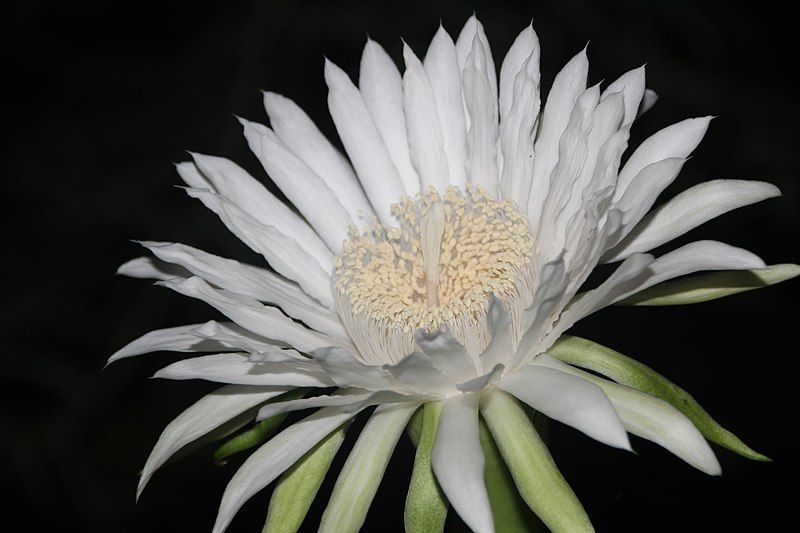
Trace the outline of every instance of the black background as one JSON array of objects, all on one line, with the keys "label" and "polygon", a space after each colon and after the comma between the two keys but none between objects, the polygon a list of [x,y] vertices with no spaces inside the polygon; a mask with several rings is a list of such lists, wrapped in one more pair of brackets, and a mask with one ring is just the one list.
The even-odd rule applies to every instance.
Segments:
[{"label": "black background", "polygon": [[[105,359],[126,342],[151,329],[205,320],[215,315],[205,306],[142,282],[113,276],[116,266],[141,253],[129,238],[184,242],[225,256],[253,260],[252,254],[225,230],[215,217],[171,185],[179,183],[171,163],[185,158],[184,148],[229,157],[261,177],[263,173],[248,150],[232,113],[264,122],[259,88],[285,93],[305,108],[328,136],[334,136],[322,73],[323,53],[354,76],[367,32],[400,60],[401,35],[421,56],[440,19],[454,37],[474,8],[485,25],[497,65],[518,32],[532,19],[542,44],[543,85],[548,87],[559,67],[590,40],[590,82],[609,80],[647,61],[648,83],[662,98],[637,124],[632,145],[663,126],[690,116],[717,115],[704,142],[665,196],[710,178],[764,178],[779,186],[785,196],[716,219],[681,239],[715,238],[751,249],[770,263],[798,261],[798,99],[793,81],[797,50],[794,20],[770,2],[607,1],[362,3],[283,1],[74,3],[34,1],[1,3],[3,98],[0,174],[2,179],[4,269],[0,366],[0,464],[5,524],[15,515],[25,531],[208,531],[226,482],[241,460],[217,469],[208,448],[158,472],[138,504],[133,503],[137,473],[164,425],[214,385],[146,379],[176,356],[156,353],[101,369]],[[555,458],[600,531],[685,530],[782,530],[795,522],[796,388],[792,365],[796,349],[798,283],[791,283],[687,308],[612,308],[584,321],[575,330],[651,365],[690,391],[721,423],[776,462],[756,464],[715,446],[725,474],[708,478],[656,446],[636,439],[636,455],[609,449],[565,427],[553,424],[551,446]],[[403,503],[413,451],[403,438],[365,524],[365,531],[401,531]],[[230,531],[259,531],[269,496],[262,492],[241,510]],[[328,496],[322,493],[308,521],[313,527]]]}]

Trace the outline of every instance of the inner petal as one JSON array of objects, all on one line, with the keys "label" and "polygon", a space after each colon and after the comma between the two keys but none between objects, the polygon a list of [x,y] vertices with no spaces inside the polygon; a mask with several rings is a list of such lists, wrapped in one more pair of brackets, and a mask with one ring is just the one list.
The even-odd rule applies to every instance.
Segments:
[{"label": "inner petal", "polygon": [[334,260],[333,291],[338,311],[364,362],[370,364],[395,364],[417,349],[413,333],[420,328],[429,333],[446,326],[474,358],[481,353],[491,340],[487,319],[489,297],[493,294],[507,306],[512,317],[511,335],[518,337],[521,312],[532,301],[533,273],[533,240],[526,217],[512,202],[492,200],[482,189],[469,185],[466,190],[450,187],[442,194],[433,189],[414,198],[404,197],[391,208],[398,225],[394,228],[375,222],[364,230],[351,232],[351,237]]}]

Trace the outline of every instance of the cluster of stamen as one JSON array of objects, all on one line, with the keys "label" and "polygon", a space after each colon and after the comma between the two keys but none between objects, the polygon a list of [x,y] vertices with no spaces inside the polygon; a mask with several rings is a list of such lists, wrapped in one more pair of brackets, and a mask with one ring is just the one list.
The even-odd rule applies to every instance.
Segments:
[{"label": "cluster of stamen", "polygon": [[432,332],[445,325],[471,354],[479,354],[492,338],[486,321],[490,294],[507,306],[514,319],[531,300],[533,241],[526,218],[510,201],[495,201],[479,188],[468,185],[466,192],[452,186],[442,195],[433,189],[414,198],[404,197],[391,209],[399,226],[391,227],[376,222],[362,231],[354,231],[334,261],[333,289],[339,314],[357,346],[364,361],[369,364],[395,364],[417,349],[413,333],[419,328]]}]

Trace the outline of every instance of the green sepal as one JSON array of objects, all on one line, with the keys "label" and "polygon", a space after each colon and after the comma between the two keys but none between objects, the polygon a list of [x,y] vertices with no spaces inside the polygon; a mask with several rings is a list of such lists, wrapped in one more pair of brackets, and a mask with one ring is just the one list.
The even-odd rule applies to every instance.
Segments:
[{"label": "green sepal", "polygon": [[533,424],[517,401],[507,393],[497,390],[492,390],[482,394],[481,405],[481,413],[520,494],[524,500],[551,531],[558,532],[571,532],[594,531],[584,508],[557,468],[546,446],[535,429]]},{"label": "green sepal", "polygon": [[266,521],[263,528],[262,533],[294,533],[298,531],[329,469],[336,454],[344,440],[346,431],[350,423],[345,423],[322,440],[282,475],[273,492],[270,501]]},{"label": "green sepal", "polygon": [[564,335],[547,351],[550,355],[570,364],[602,374],[620,383],[656,397],[667,402],[684,414],[700,431],[706,439],[747,458],[759,461],[771,461],[769,458],[751,449],[732,433],[721,426],[705,411],[691,395],[649,367],[611,349],[586,339]]},{"label": "green sepal", "polygon": [[[257,423],[251,428],[231,438],[221,445],[214,453],[214,461],[217,466],[222,466],[226,464],[226,459],[232,455],[256,446],[267,440],[282,424],[288,413],[281,413]],[[298,388],[283,394],[266,403],[273,403],[292,400],[300,398],[309,391],[305,388]]]},{"label": "green sepal", "polygon": [[485,481],[493,516],[493,520],[496,533],[532,533],[547,532],[547,528],[529,508],[517,489],[513,478],[501,455],[499,448],[493,438],[485,421],[481,418],[480,425],[480,440],[485,460]]},{"label": "green sepal", "polygon": [[447,501],[438,484],[431,466],[431,452],[435,438],[442,406],[441,400],[425,404],[417,413],[421,413],[421,428],[416,436],[417,448],[410,484],[405,503],[404,520],[406,533],[437,533],[443,531],[448,507]]},{"label": "green sepal", "polygon": [[656,306],[693,304],[708,301],[743,292],[761,288],[788,280],[800,275],[800,265],[792,264],[779,264],[758,270],[730,271],[712,273],[690,277],[673,281],[663,282],[620,301],[616,305]]}]

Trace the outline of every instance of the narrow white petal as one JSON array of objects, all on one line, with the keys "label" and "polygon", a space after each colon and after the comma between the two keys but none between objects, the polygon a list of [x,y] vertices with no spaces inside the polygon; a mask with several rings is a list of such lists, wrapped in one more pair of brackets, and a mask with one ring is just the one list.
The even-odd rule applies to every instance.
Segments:
[{"label": "narrow white petal", "polygon": [[588,60],[585,48],[569,61],[556,77],[547,97],[540,121],[539,131],[535,144],[535,162],[527,209],[528,216],[534,230],[538,227],[542,209],[550,187],[550,175],[559,160],[559,141],[566,128],[578,97],[585,92],[588,73]]},{"label": "narrow white petal", "polygon": [[154,472],[176,452],[184,446],[210,432],[231,419],[260,404],[289,390],[289,388],[230,385],[221,388],[199,400],[174,419],[163,431],[150,454],[142,471],[137,489],[137,499]]},{"label": "narrow white petal", "polygon": [[[514,92],[508,97],[511,99],[510,106],[501,123],[500,144],[503,164],[500,185],[501,198],[512,200],[524,208],[527,204],[535,162],[533,131],[536,127],[540,108],[539,90],[538,47],[537,52],[531,53],[522,65],[514,80],[513,86],[507,89]],[[501,96],[503,87],[501,83]]]},{"label": "narrow white petal", "polygon": [[312,361],[273,362],[253,363],[247,355],[232,353],[224,353],[202,356],[178,361],[156,372],[153,377],[176,380],[200,379],[222,383],[247,385],[292,387],[329,387],[334,385],[319,365]]},{"label": "narrow white petal", "polygon": [[332,338],[307,328],[285,316],[277,309],[263,305],[255,300],[217,290],[198,277],[193,277],[181,282],[167,281],[159,282],[164,286],[184,295],[202,300],[218,310],[243,327],[259,335],[286,343],[304,352],[330,346],[347,346],[346,341]]},{"label": "narrow white petal", "polygon": [[175,278],[185,278],[191,275],[187,270],[177,265],[170,264],[152,257],[139,257],[126,262],[117,268],[116,274],[139,279],[150,279],[163,280]]},{"label": "narrow white petal", "polygon": [[212,533],[222,533],[228,526],[236,513],[249,498],[272,482],[326,436],[355,415],[355,413],[344,413],[334,406],[320,410],[299,422],[288,427],[263,445],[247,459],[229,482],[223,495],[214,528]]},{"label": "narrow white petal", "polygon": [[182,244],[147,241],[140,243],[153,252],[159,259],[181,266],[210,283],[228,291],[279,306],[287,314],[324,333],[343,339],[349,338],[337,315],[333,313],[310,297],[295,284],[284,279],[265,269],[216,256]]},{"label": "narrow white petal", "polygon": [[488,51],[484,49],[481,39],[476,35],[472,42],[472,47],[463,68],[463,89],[467,115],[470,119],[467,137],[467,155],[466,168],[468,181],[482,187],[493,197],[497,197],[498,193],[497,134],[498,122],[496,93],[492,93],[490,81],[495,75],[493,71],[489,72],[486,60]]},{"label": "narrow white petal", "polygon": [[333,254],[316,232],[301,218],[271,193],[259,182],[240,167],[228,159],[198,154],[192,154],[195,163],[182,163],[177,166],[178,173],[190,187],[207,190],[220,195],[256,221],[273,227],[293,240],[322,266],[329,269]]},{"label": "narrow white petal", "polygon": [[420,191],[420,181],[416,171],[411,164],[403,106],[403,93],[401,77],[396,65],[380,44],[368,38],[362,54],[360,66],[359,88],[365,104],[396,168],[406,194],[412,196]]},{"label": "narrow white petal", "polygon": [[629,125],[633,122],[637,115],[645,92],[645,67],[643,66],[638,68],[630,70],[609,85],[602,94],[601,98],[617,92],[621,93],[624,99],[625,108],[623,125]]},{"label": "narrow white petal", "polygon": [[712,117],[703,117],[685,120],[667,127],[657,132],[644,141],[631,155],[619,174],[614,200],[619,200],[622,196],[630,183],[641,170],[652,163],[669,158],[687,158],[701,141],[707,130]]},{"label": "narrow white petal", "polygon": [[433,187],[440,191],[445,191],[449,183],[448,161],[444,151],[442,134],[437,107],[432,88],[422,64],[408,45],[404,43],[403,54],[406,66],[403,76],[403,107],[407,121],[409,150],[412,162],[418,173],[422,190]]},{"label": "narrow white petal", "polygon": [[279,188],[306,219],[334,253],[338,253],[348,237],[348,228],[353,225],[353,221],[334,193],[306,164],[283,144],[272,130],[261,124],[240,119],[249,147],[259,160],[265,170]]},{"label": "narrow white petal", "polygon": [[374,392],[357,389],[339,389],[335,395],[323,395],[281,402],[272,402],[262,407],[259,411],[256,420],[266,419],[281,413],[285,413],[312,408],[334,406],[342,408],[343,412],[357,412],[367,407],[375,405],[405,403],[419,401],[418,397],[405,395],[392,391],[382,391]]},{"label": "narrow white petal", "polygon": [[538,85],[539,64],[540,60],[540,47],[538,37],[530,23],[517,37],[503,60],[500,71],[499,92],[499,113],[502,124],[511,109],[515,91],[514,86],[517,75],[522,71],[523,65],[527,62],[532,63],[531,71],[536,73],[536,84]]},{"label": "narrow white petal", "polygon": [[549,336],[551,345],[558,336],[579,320],[604,307],[663,281],[704,270],[745,270],[765,268],[764,262],[751,252],[716,241],[695,241],[653,260],[653,256],[649,254],[634,254],[628,257],[606,281],[596,288],[578,295],[563,312],[554,330]]},{"label": "narrow white petal", "polygon": [[449,172],[449,183],[462,187],[466,184],[467,178],[464,165],[466,158],[466,126],[462,90],[461,74],[454,42],[441,24],[427,51],[423,64],[434,95],[442,136],[443,147],[446,155]]},{"label": "narrow white petal", "polygon": [[356,387],[372,391],[393,390],[406,393],[413,393],[408,387],[396,379],[385,366],[367,365],[359,361],[349,349],[334,346],[317,350],[312,353],[312,357],[323,367],[333,381],[341,387]]},{"label": "narrow white petal", "polygon": [[602,389],[592,383],[557,370],[540,366],[528,365],[506,376],[498,383],[498,387],[510,393],[547,416],[570,426],[605,444],[615,447],[630,450],[630,445],[627,434],[617,413]]},{"label": "narrow white petal", "polygon": [[478,404],[479,394],[462,394],[449,397],[444,402],[431,455],[431,463],[438,482],[449,502],[471,530],[477,533],[492,533],[494,529],[492,514],[484,479],[484,457],[479,438]]},{"label": "narrow white petal", "polygon": [[367,199],[349,162],[330,142],[301,108],[290,99],[272,92],[264,92],[264,106],[269,117],[271,126],[284,145],[303,161],[327,186],[336,196],[339,202],[348,212],[353,222],[360,226],[369,221],[373,213],[372,208]]},{"label": "narrow white petal", "polygon": [[109,364],[117,360],[147,353],[159,351],[188,352],[205,352],[220,351],[233,348],[231,344],[221,340],[198,335],[198,331],[209,325],[214,325],[227,331],[232,335],[253,337],[252,334],[232,323],[218,323],[211,321],[204,324],[193,324],[151,331],[129,343],[112,355],[106,364]]},{"label": "narrow white petal", "polygon": [[379,406],[372,415],[362,431],[340,473],[329,502],[324,512],[319,529],[319,533],[357,532],[362,526],[388,464],[393,451],[410,417],[418,407],[417,403],[403,405]]},{"label": "narrow white petal", "polygon": [[608,253],[608,261],[619,260],[635,252],[647,251],[670,241],[707,221],[732,210],[780,195],[780,190],[770,183],[744,180],[711,180],[697,185],[681,193],[649,214],[638,225],[623,241]]},{"label": "narrow white petal", "polygon": [[326,59],[325,66],[325,79],[329,87],[328,102],[330,112],[342,142],[358,175],[360,181],[379,219],[384,223],[390,224],[393,220],[390,209],[391,205],[405,194],[403,183],[384,142],[365,104],[363,97],[347,75],[337,66]]},{"label": "narrow white petal", "polygon": [[627,430],[631,433],[660,445],[699,470],[711,475],[719,475],[722,469],[712,450],[698,429],[679,411],[666,402],[631,388],[603,379],[565,364],[545,353],[534,359],[534,364],[547,366],[592,382],[601,387],[615,408]]},{"label": "narrow white petal", "polygon": [[330,254],[327,263],[321,265],[296,241],[287,236],[273,226],[264,225],[222,197],[211,192],[197,189],[186,189],[189,196],[200,199],[207,207],[217,214],[229,230],[252,249],[263,256],[274,270],[283,276],[297,283],[303,291],[329,309],[335,308],[330,288],[330,274],[333,258]]},{"label": "narrow white petal", "polygon": [[[456,41],[456,53],[458,60],[459,66],[462,71],[466,68],[467,58],[471,52],[474,45],[473,41],[477,38],[481,44],[480,48],[484,50],[484,59],[493,101],[498,102],[498,92],[496,70],[489,43],[482,25],[475,15],[472,15],[465,24],[460,33]],[[466,125],[469,126],[469,120]]]}]

